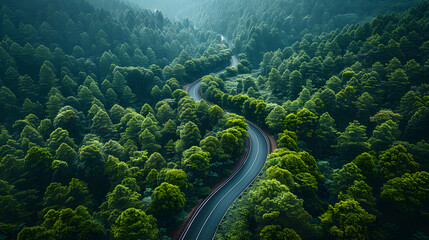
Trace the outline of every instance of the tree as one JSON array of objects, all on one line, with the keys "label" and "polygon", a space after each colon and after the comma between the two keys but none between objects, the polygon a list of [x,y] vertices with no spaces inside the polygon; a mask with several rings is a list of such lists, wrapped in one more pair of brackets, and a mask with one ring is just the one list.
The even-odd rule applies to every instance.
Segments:
[{"label": "tree", "polygon": [[139,136],[140,141],[139,141],[142,147],[142,150],[144,150],[148,152],[149,153],[153,153],[159,150],[161,147],[157,142],[155,136],[148,130],[150,129],[145,129]]},{"label": "tree", "polygon": [[279,106],[275,106],[271,112],[268,115],[266,119],[266,123],[270,129],[274,132],[278,132],[282,129],[281,128],[282,123],[286,116],[286,112],[283,107]]},{"label": "tree", "polygon": [[32,100],[37,100],[35,99],[39,96],[38,95],[36,91],[36,87],[33,80],[30,76],[26,75],[19,77],[19,90],[22,96],[24,96]]},{"label": "tree", "polygon": [[149,158],[146,162],[143,169],[145,173],[149,173],[152,169],[158,170],[158,171],[166,167],[166,162],[165,160],[160,153],[156,152],[154,152]]},{"label": "tree", "polygon": [[301,240],[301,237],[292,229],[286,228],[282,229],[280,225],[267,225],[261,230],[260,235],[260,239],[263,240],[270,240],[274,239],[281,240]]},{"label": "tree", "polygon": [[269,86],[269,88],[273,93],[277,93],[283,89],[281,76],[279,72],[276,68],[272,68],[270,73],[269,74],[268,82]]},{"label": "tree", "polygon": [[351,199],[347,199],[347,200],[336,203],[335,206],[330,205],[328,211],[321,216],[320,218],[322,226],[330,235],[336,239],[369,239],[370,234],[368,228],[376,219],[375,215],[370,214],[363,209],[357,201]]},{"label": "tree", "polygon": [[92,92],[88,87],[84,86],[79,90],[78,95],[78,99],[83,111],[86,112],[91,108],[93,100],[94,100],[94,96]]},{"label": "tree", "polygon": [[51,166],[53,159],[52,155],[48,152],[38,146],[33,146],[28,150],[24,160],[24,167],[26,172],[25,174],[25,178],[28,188],[44,189],[51,179]]},{"label": "tree", "polygon": [[110,226],[111,224],[115,223],[118,218],[121,214],[123,212],[130,208],[141,209],[143,208],[143,204],[141,200],[141,196],[140,194],[121,184],[118,184],[113,191],[108,193],[105,200],[100,207],[100,212],[96,213],[104,222]]},{"label": "tree", "polygon": [[57,86],[58,79],[56,77],[53,71],[49,66],[49,62],[47,62],[45,61],[41,67],[40,70],[39,74],[39,78],[40,92],[42,96],[46,96],[50,89],[53,87]]},{"label": "tree", "polygon": [[169,104],[163,104],[159,109],[158,107],[157,114],[157,118],[160,122],[161,123],[166,123],[168,120],[173,119],[174,119],[176,115],[174,111],[170,106]]},{"label": "tree", "polygon": [[365,152],[356,157],[353,161],[354,164],[360,169],[363,176],[366,177],[368,183],[373,184],[375,183],[377,176],[378,171],[376,166],[377,158],[376,156],[370,154]]},{"label": "tree", "polygon": [[110,155],[115,157],[119,159],[121,161],[125,161],[126,159],[126,153],[124,147],[118,142],[114,140],[109,140],[103,147],[103,154],[104,154],[106,158]]},{"label": "tree", "polygon": [[119,96],[122,96],[124,89],[127,85],[127,83],[124,77],[119,71],[115,71],[114,74],[112,83],[113,89]]},{"label": "tree", "polygon": [[344,132],[340,133],[338,140],[338,144],[334,146],[337,150],[341,157],[347,160],[352,159],[359,154],[368,150],[369,150],[369,145],[367,142],[366,127],[362,125],[357,121],[355,120],[348,125]]},{"label": "tree", "polygon": [[326,86],[330,89],[332,90],[336,93],[338,93],[342,88],[342,82],[338,77],[334,76],[332,77],[326,82]]},{"label": "tree", "polygon": [[90,190],[96,193],[96,197],[99,197],[100,192],[103,192],[105,188],[105,183],[104,185],[105,180],[103,176],[104,170],[104,165],[105,161],[99,148],[96,145],[93,144],[89,145],[85,145],[81,147],[79,151],[79,155],[78,172],[89,184]]},{"label": "tree", "polygon": [[381,165],[380,172],[384,175],[385,180],[389,180],[394,178],[399,177],[406,173],[413,173],[419,170],[419,164],[414,161],[412,154],[408,153],[407,149],[402,145],[398,145],[389,149],[382,153],[379,157],[379,164]]},{"label": "tree", "polygon": [[352,200],[356,200],[365,210],[373,212],[375,210],[376,202],[376,198],[373,196],[372,192],[372,188],[366,184],[363,180],[358,180],[360,181],[355,181],[353,185],[352,185],[344,192],[340,192],[338,196],[339,201],[343,201],[348,199]]},{"label": "tree", "polygon": [[99,136],[104,140],[106,141],[113,138],[114,139],[116,138],[116,134],[117,134],[116,130],[109,116],[105,111],[101,110],[97,112],[97,114],[93,117],[92,122],[92,131]]},{"label": "tree", "polygon": [[180,132],[180,138],[182,142],[183,146],[184,149],[188,148],[192,146],[198,145],[201,138],[200,132],[196,124],[190,121],[189,122],[185,124],[184,128]]},{"label": "tree", "polygon": [[334,192],[344,191],[354,184],[355,181],[365,180],[365,178],[362,174],[362,171],[352,162],[353,163],[348,163],[344,165],[341,169],[333,174],[333,178],[335,187]]},{"label": "tree", "polygon": [[112,226],[112,232],[115,239],[124,240],[154,240],[158,239],[158,230],[156,224],[156,219],[151,215],[147,215],[143,210],[132,208],[130,208],[121,213]]},{"label": "tree", "polygon": [[78,156],[75,150],[66,143],[61,143],[61,144],[56,151],[55,158],[56,160],[60,160],[65,162],[70,166],[74,166],[76,165]]},{"label": "tree", "polygon": [[169,170],[166,172],[165,181],[170,184],[178,186],[178,187],[183,189],[188,187],[189,185],[188,181],[187,180],[187,176],[186,172],[180,169],[171,169],[173,170]]},{"label": "tree", "polygon": [[214,105],[209,108],[209,122],[211,126],[215,126],[218,122],[223,116],[224,113],[222,109],[217,105]]},{"label": "tree", "polygon": [[74,149],[77,149],[77,147],[73,139],[69,137],[69,135],[68,131],[60,128],[56,128],[50,135],[50,137],[47,142],[51,152],[55,152],[62,143],[65,143]]},{"label": "tree", "polygon": [[289,78],[288,95],[289,99],[295,99],[297,98],[299,93],[301,92],[303,83],[301,73],[298,71],[296,70],[291,73]]},{"label": "tree", "polygon": [[399,138],[400,134],[399,128],[397,124],[391,120],[389,120],[377,126],[374,130],[372,136],[368,141],[371,145],[371,148],[377,151],[380,151],[385,149],[389,147],[395,141]]},{"label": "tree", "polygon": [[371,114],[372,114],[376,107],[376,105],[373,98],[369,93],[365,92],[357,99],[356,104],[357,112],[357,116],[361,122],[366,123],[368,122]]},{"label": "tree", "polygon": [[206,152],[204,152],[201,148],[196,146],[192,146],[192,147],[188,149],[183,152],[182,163],[182,167],[189,172],[193,173],[193,178],[202,177],[203,177],[208,174],[208,170],[210,162],[210,154]]},{"label": "tree", "polygon": [[92,218],[87,209],[83,206],[79,206],[74,210],[69,208],[58,211],[51,209],[44,217],[44,221],[41,226],[31,227],[24,228],[19,234],[18,239],[33,239],[30,234],[36,232],[37,235],[47,237],[46,239],[75,239],[79,240],[92,239],[101,239],[106,238],[106,234],[102,225]]},{"label": "tree", "polygon": [[299,199],[297,196],[290,192],[287,186],[283,185],[278,181],[274,179],[270,180],[263,180],[258,184],[256,188],[249,191],[248,204],[250,206],[249,210],[252,221],[260,222],[275,222],[282,223],[283,227],[295,229],[301,236],[310,236],[311,227],[308,222],[311,217],[303,208],[303,200]]},{"label": "tree", "polygon": [[184,194],[180,191],[179,187],[165,182],[153,190],[155,191],[152,194],[152,199],[150,203],[150,208],[155,212],[157,216],[164,218],[173,213],[177,213],[184,208],[186,201]]},{"label": "tree", "polygon": [[279,148],[285,148],[291,151],[299,151],[299,149],[297,143],[297,137],[295,133],[295,132],[285,130],[281,133],[279,133],[278,140]]},{"label": "tree", "polygon": [[397,101],[405,94],[408,89],[409,81],[407,76],[404,70],[400,69],[396,69],[395,71],[390,74],[389,79],[387,84],[388,86],[387,92],[388,98],[391,102],[392,103]]},{"label": "tree", "polygon": [[424,215],[428,213],[428,201],[429,191],[427,187],[429,183],[429,173],[422,171],[421,172],[411,173],[406,173],[399,177],[393,178],[388,181],[383,185],[381,193],[381,198],[387,201],[402,212],[415,216]]}]

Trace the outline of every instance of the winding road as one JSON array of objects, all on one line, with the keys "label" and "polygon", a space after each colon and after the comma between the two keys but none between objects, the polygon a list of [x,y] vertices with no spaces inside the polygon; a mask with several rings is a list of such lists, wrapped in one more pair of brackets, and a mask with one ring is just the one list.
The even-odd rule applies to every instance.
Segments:
[{"label": "winding road", "polygon": [[[268,135],[253,123],[247,121],[249,127],[248,132],[249,134],[250,144],[244,164],[210,194],[198,207],[179,238],[181,240],[209,240],[213,239],[219,225],[227,211],[232,204],[259,175],[264,165],[268,155],[271,151],[271,143]],[[200,79],[184,89],[197,101],[203,100],[200,93]],[[238,63],[237,57],[233,56],[231,60],[231,65],[236,67]]]}]

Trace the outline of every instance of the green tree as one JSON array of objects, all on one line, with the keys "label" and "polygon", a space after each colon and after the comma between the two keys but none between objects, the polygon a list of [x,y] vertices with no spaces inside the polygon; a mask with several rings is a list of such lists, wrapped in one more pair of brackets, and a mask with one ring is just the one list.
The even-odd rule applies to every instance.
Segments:
[{"label": "green tree", "polygon": [[177,213],[184,208],[186,201],[184,194],[180,191],[179,187],[165,182],[153,190],[155,191],[152,194],[152,199],[150,203],[150,208],[156,213],[155,215],[159,216],[164,218],[173,213]]},{"label": "green tree", "polygon": [[391,102],[392,103],[397,101],[405,94],[408,89],[409,82],[408,77],[403,69],[396,69],[395,71],[390,74],[389,79],[387,85],[388,87],[387,92],[388,98]]},{"label": "green tree", "polygon": [[365,210],[373,212],[375,210],[376,202],[376,198],[373,196],[372,192],[372,188],[366,184],[363,180],[358,180],[360,181],[355,181],[353,185],[352,185],[344,192],[340,192],[338,196],[339,201],[344,201],[348,199],[352,200],[356,200]]},{"label": "green tree", "polygon": [[406,173],[399,177],[393,178],[388,181],[383,185],[381,193],[381,198],[387,201],[402,212],[416,216],[424,215],[428,213],[428,201],[429,191],[427,187],[429,183],[429,173],[422,171],[421,172],[411,173]]},{"label": "green tree", "polygon": [[338,138],[338,144],[334,146],[337,150],[340,156],[346,160],[350,160],[361,153],[369,150],[369,145],[367,142],[366,127],[362,125],[357,121],[355,120],[348,125],[344,132],[341,132]]},{"label": "green tree", "polygon": [[157,143],[155,136],[148,130],[150,129],[145,129],[139,136],[140,141],[139,141],[142,147],[142,150],[146,151],[149,153],[153,153],[160,150],[159,149],[162,147]]},{"label": "green tree", "polygon": [[112,232],[115,239],[124,240],[154,240],[158,239],[158,231],[156,223],[156,219],[151,215],[147,215],[143,210],[133,208],[129,208],[123,212],[119,216],[115,221],[115,224],[112,225]]},{"label": "green tree", "polygon": [[302,74],[298,71],[296,70],[291,73],[289,78],[288,95],[289,99],[296,99],[301,91],[302,89],[302,85],[304,84],[302,78]]},{"label": "green tree", "polygon": [[365,152],[356,157],[353,161],[353,162],[361,171],[362,175],[366,177],[368,183],[373,184],[374,184],[377,178],[377,176],[378,170],[376,165],[377,161],[377,157],[368,153]]},{"label": "green tree", "polygon": [[143,205],[140,194],[121,184],[120,184],[115,187],[113,191],[108,193],[105,200],[100,207],[100,212],[96,213],[104,222],[110,226],[112,224],[116,221],[121,214],[123,212],[130,208],[142,209]]},{"label": "green tree", "polygon": [[347,200],[336,203],[335,206],[330,205],[328,210],[320,218],[322,227],[335,239],[369,239],[370,234],[368,228],[376,219],[375,215],[370,214],[363,209],[357,201],[351,199],[347,199]]},{"label": "green tree", "polygon": [[37,146],[34,146],[28,150],[24,160],[25,178],[27,186],[25,187],[39,189],[44,189],[51,179],[51,173],[52,175],[51,166],[53,159],[51,154],[45,150]]},{"label": "green tree", "polygon": [[183,146],[184,149],[188,148],[192,146],[198,145],[200,140],[201,140],[201,135],[197,125],[194,123],[190,121],[189,122],[185,124],[184,128],[180,132],[180,138],[182,142]]},{"label": "green tree", "polygon": [[95,134],[99,135],[102,139],[106,141],[110,139],[115,139],[116,137],[117,132],[109,116],[105,111],[101,110],[97,112],[97,114],[93,117],[92,122],[92,130]]},{"label": "green tree", "polygon": [[146,162],[143,169],[145,173],[148,173],[153,169],[160,171],[162,169],[166,167],[166,162],[165,160],[160,153],[156,152],[154,152],[149,158]]},{"label": "green tree", "polygon": [[206,152],[204,152],[201,148],[196,146],[192,146],[192,147],[188,149],[183,152],[182,163],[182,167],[189,172],[193,173],[193,178],[202,177],[203,177],[208,174],[208,170],[210,162],[210,154]]},{"label": "green tree", "polygon": [[278,132],[282,129],[281,128],[282,123],[286,116],[286,112],[283,107],[279,106],[275,106],[271,112],[268,115],[266,119],[266,123],[270,129],[274,132]]},{"label": "green tree", "polygon": [[332,190],[337,193],[341,191],[344,191],[354,184],[355,181],[365,180],[365,176],[363,176],[362,172],[353,162],[351,163],[344,164],[343,167],[333,174],[333,177],[335,189]]},{"label": "green tree", "polygon": [[384,175],[385,180],[389,180],[394,178],[399,177],[406,173],[413,173],[419,170],[419,164],[415,162],[413,157],[411,153],[408,153],[407,149],[402,145],[397,145],[385,151],[379,156],[380,172]]},{"label": "green tree", "polygon": [[180,169],[171,169],[173,170],[169,170],[166,172],[165,181],[170,184],[178,186],[178,187],[183,189],[188,187],[189,185],[188,181],[187,180],[187,176],[186,172]]},{"label": "green tree", "polygon": [[395,141],[399,138],[400,134],[399,128],[397,124],[391,120],[389,120],[377,126],[374,130],[372,136],[368,141],[371,145],[371,148],[375,150],[380,151],[385,149],[389,147]]},{"label": "green tree", "polygon": [[49,66],[49,62],[44,62],[40,69],[39,76],[39,80],[40,92],[42,96],[46,96],[50,89],[53,87],[57,86],[58,82],[58,80],[52,69]]},{"label": "green tree", "polygon": [[47,142],[51,152],[55,152],[62,143],[66,143],[67,144],[74,149],[77,149],[77,147],[73,139],[71,138],[70,137],[68,131],[60,128],[56,128],[50,135],[50,137]]},{"label": "green tree", "polygon": [[272,68],[270,73],[269,74],[268,82],[269,86],[269,89],[274,93],[278,93],[281,89],[285,89],[284,88],[282,85],[282,81],[281,76],[279,72],[276,68]]},{"label": "green tree", "polygon": [[260,235],[260,239],[263,240],[270,240],[274,239],[281,240],[301,240],[301,237],[292,229],[286,228],[282,229],[280,225],[267,225],[261,230]]}]

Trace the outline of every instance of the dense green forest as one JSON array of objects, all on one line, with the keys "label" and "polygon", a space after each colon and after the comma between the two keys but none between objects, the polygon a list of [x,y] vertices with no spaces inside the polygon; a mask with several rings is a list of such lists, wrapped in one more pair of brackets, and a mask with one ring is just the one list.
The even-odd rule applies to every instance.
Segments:
[{"label": "dense green forest", "polygon": [[346,1],[342,0],[272,0],[268,1],[250,0],[238,0],[234,1],[224,0],[214,0],[208,2],[202,10],[194,19],[200,25],[225,35],[228,39],[232,39],[235,51],[239,53],[244,52],[251,62],[258,64],[262,55],[266,52],[292,45],[295,41],[300,41],[305,34],[318,34],[331,31],[349,24],[363,23],[380,14],[395,11],[404,10],[419,2],[419,0],[379,0],[375,1],[369,0]]},{"label": "dense green forest", "polygon": [[225,115],[218,106],[210,106],[203,101],[197,103],[180,88],[183,84],[205,74],[228,65],[232,53],[220,41],[220,36],[211,31],[197,30],[187,21],[173,23],[159,12],[131,9],[117,2],[106,8],[117,6],[115,11],[96,9],[84,1],[47,0],[43,1],[3,1],[0,14],[1,24],[0,63],[0,107],[1,111],[0,162],[0,239],[128,239],[125,235],[149,239],[167,238],[196,203],[210,192],[210,187],[229,174],[237,157],[243,150],[247,126],[242,117],[232,114]]},{"label": "dense green forest", "polygon": [[249,61],[242,59],[237,69],[230,68],[219,78],[203,77],[203,92],[208,99],[218,104],[223,108],[240,113],[266,127],[276,136],[279,148],[268,157],[264,175],[228,212],[216,239],[318,239],[427,239],[429,182],[429,106],[428,78],[429,74],[429,2],[425,1],[405,13],[384,15],[362,25],[351,25],[321,35],[305,34],[301,41],[277,51],[265,53],[259,69],[250,73]]},{"label": "dense green forest", "polygon": [[[0,12],[0,239],[40,240],[55,239],[170,239],[192,209],[222,180],[230,175],[241,154],[246,151],[247,125],[245,118],[254,122],[275,137],[278,147],[268,158],[261,176],[231,207],[220,226],[215,239],[429,239],[429,128],[429,1],[324,1],[275,0],[271,1],[241,1],[211,0],[196,2],[89,0],[1,0]],[[201,88],[204,97],[214,104],[194,101],[182,87],[202,77]],[[227,67],[234,53],[240,58],[237,68]],[[163,11],[142,9],[136,6],[160,9],[179,20],[164,17]],[[224,34],[233,43],[229,47],[220,34]],[[220,76],[206,75],[224,69]]]}]

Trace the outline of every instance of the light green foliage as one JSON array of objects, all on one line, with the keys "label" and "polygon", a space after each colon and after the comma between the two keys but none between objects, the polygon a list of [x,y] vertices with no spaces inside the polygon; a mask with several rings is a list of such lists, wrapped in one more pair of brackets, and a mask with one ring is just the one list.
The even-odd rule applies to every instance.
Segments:
[{"label": "light green foliage", "polygon": [[123,162],[111,155],[109,155],[106,162],[104,172],[105,175],[109,177],[111,188],[112,189],[119,184],[126,178],[130,177],[131,176],[131,172],[128,165],[124,162]]},{"label": "light green foliage", "polygon": [[427,187],[429,184],[429,174],[423,171],[410,174],[411,173],[406,173],[399,177],[393,178],[388,181],[383,185],[381,194],[381,198],[386,200],[402,212],[411,214],[416,215],[424,215],[428,213],[428,201],[429,191]]},{"label": "light green foliage", "polygon": [[180,138],[183,145],[184,150],[185,149],[198,144],[201,139],[200,131],[199,131],[198,127],[195,123],[191,122],[187,122],[189,123],[186,123],[183,129],[183,130],[180,131]]},{"label": "light green foliage", "polygon": [[180,191],[179,187],[165,182],[159,186],[155,189],[152,195],[152,200],[149,206],[155,211],[156,215],[162,216],[164,217],[178,211],[182,210],[185,205],[186,201],[184,194]]},{"label": "light green foliage", "polygon": [[273,108],[273,109],[268,115],[266,119],[266,123],[273,132],[279,132],[281,129],[281,125],[286,116],[286,112],[283,107],[279,106],[277,106]]},{"label": "light green foliage", "polygon": [[287,150],[294,151],[299,151],[297,144],[297,137],[295,133],[296,132],[285,130],[281,133],[279,133],[278,138],[278,147],[281,148],[286,148]]},{"label": "light green foliage", "polygon": [[206,175],[207,175],[210,162],[210,154],[207,152],[203,151],[200,147],[194,146],[183,152],[182,163],[182,165],[185,169],[186,170],[195,174],[193,177],[202,177]]},{"label": "light green foliage", "polygon": [[116,130],[109,116],[105,111],[101,110],[97,112],[97,114],[93,117],[92,122],[92,128],[95,134],[99,135],[104,141],[114,138],[116,138]]},{"label": "light green foliage", "polygon": [[369,186],[362,180],[357,180],[344,192],[340,192],[337,198],[341,201],[348,199],[356,200],[362,207],[368,211],[372,211],[375,208],[376,204],[376,198],[373,196],[372,191],[373,189]]},{"label": "light green foliage", "polygon": [[352,159],[356,156],[363,152],[367,151],[369,149],[369,145],[367,142],[366,127],[362,125],[356,120],[348,125],[344,132],[341,132],[338,138],[338,143],[335,147],[339,153],[342,158],[348,159]]},{"label": "light green foliage", "polygon": [[336,172],[334,173],[333,177],[335,189],[333,190],[336,194],[340,191],[344,191],[354,184],[355,181],[365,180],[365,176],[362,175],[362,171],[353,163],[349,163],[344,165],[343,166],[343,167]]},{"label": "light green foliage", "polygon": [[302,205],[303,201],[292,194],[287,187],[274,179],[272,180],[264,180],[259,183],[257,188],[249,192],[249,196],[248,203],[250,216],[257,222],[274,221],[281,223],[287,227],[293,228],[301,234],[306,230],[310,230],[311,229],[308,222],[311,216],[305,211]]},{"label": "light green foliage", "polygon": [[364,175],[368,181],[366,181],[372,185],[377,177],[378,170],[376,165],[377,161],[377,157],[368,153],[365,152],[356,157],[353,161],[353,162],[361,171],[362,175]]},{"label": "light green foliage", "polygon": [[158,170],[158,171],[165,167],[166,167],[166,162],[165,160],[160,153],[156,152],[154,152],[149,158],[146,162],[144,166],[144,172],[148,173],[153,169]]},{"label": "light green foliage", "polygon": [[67,208],[75,208],[81,205],[87,207],[92,207],[94,202],[90,193],[88,187],[86,183],[78,179],[73,178],[68,185],[69,186],[64,186],[59,183],[51,183],[46,189],[44,195],[42,204],[44,208],[43,212],[47,213],[48,210],[52,209],[59,210]]},{"label": "light green foliage", "polygon": [[188,187],[189,185],[188,181],[187,180],[187,176],[186,172],[180,169],[171,169],[173,170],[169,170],[166,172],[165,181],[170,184],[178,186],[178,187],[183,189]]},{"label": "light green foliage", "polygon": [[102,225],[93,219],[86,208],[83,206],[79,206],[74,210],[69,208],[58,211],[51,209],[44,217],[44,221],[40,226],[23,228],[18,237],[19,240],[36,239],[30,234],[35,234],[37,240],[43,237],[46,239],[75,239],[80,240],[105,238],[106,234]]},{"label": "light green foliage", "polygon": [[141,149],[150,153],[153,153],[159,150],[162,147],[158,144],[157,144],[155,136],[151,133],[149,129],[145,129],[139,136],[140,143],[142,147]]},{"label": "light green foliage", "polygon": [[414,161],[412,154],[408,153],[407,149],[403,145],[398,145],[389,149],[382,153],[379,157],[379,164],[381,165],[380,172],[384,176],[385,180],[389,180],[402,175],[406,173],[413,173],[419,170],[419,164]]},{"label": "light green foliage", "polygon": [[270,240],[274,239],[281,240],[301,240],[301,237],[292,229],[286,228],[282,229],[280,225],[267,225],[261,230],[260,237],[261,240]]},{"label": "light green foliage", "polygon": [[122,240],[154,240],[158,239],[158,230],[156,224],[156,219],[151,215],[147,215],[144,211],[134,208],[130,208],[121,213],[121,214],[116,220],[112,227],[112,232],[115,239]]},{"label": "light green foliage", "polygon": [[276,166],[272,166],[267,169],[267,178],[270,179],[274,179],[278,181],[282,184],[287,186],[287,187],[292,190],[299,185],[295,183],[293,177],[293,176],[287,169],[283,169],[275,165]]},{"label": "light green foliage", "polygon": [[371,148],[378,151],[383,150],[387,148],[395,141],[399,138],[400,134],[399,128],[397,124],[391,120],[389,120],[377,126],[374,130],[372,136],[368,141],[371,145]]},{"label": "light green foliage", "polygon": [[53,153],[54,152],[55,152],[62,143],[65,143],[71,147],[75,149],[78,147],[75,144],[73,139],[69,137],[69,134],[67,130],[64,130],[60,128],[58,128],[50,134],[50,137],[47,142],[49,147]]},{"label": "light green foliage", "polygon": [[357,201],[353,200],[345,200],[335,204],[334,206],[330,205],[328,210],[320,218],[322,226],[334,239],[369,239],[370,234],[368,229],[369,225],[373,223],[377,218],[373,215],[368,213],[361,207]]},{"label": "light green foliage", "polygon": [[143,204],[141,200],[141,195],[138,193],[123,185],[120,184],[115,187],[113,191],[108,193],[105,200],[100,207],[100,212],[96,213],[104,222],[110,225],[113,224],[122,212],[130,208],[143,209]]}]

